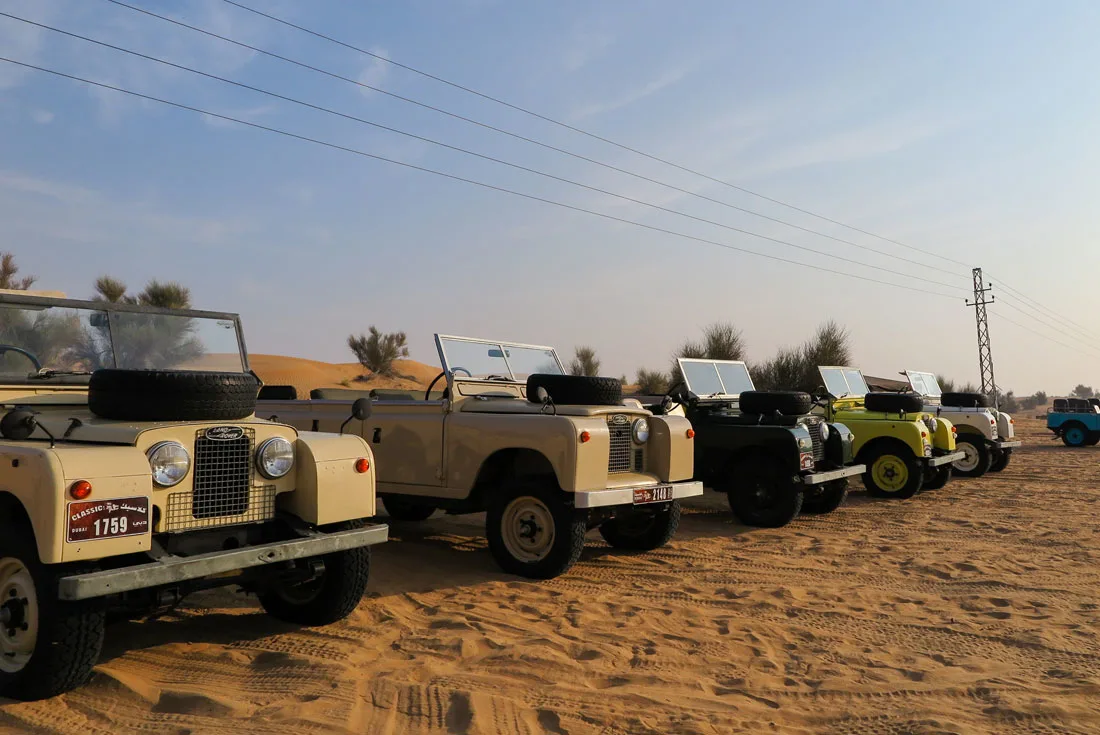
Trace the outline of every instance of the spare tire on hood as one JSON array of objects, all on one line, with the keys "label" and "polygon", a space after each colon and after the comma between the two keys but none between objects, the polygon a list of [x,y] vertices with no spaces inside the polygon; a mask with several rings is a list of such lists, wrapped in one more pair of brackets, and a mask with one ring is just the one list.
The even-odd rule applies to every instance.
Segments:
[{"label": "spare tire on hood", "polygon": [[914,392],[899,393],[887,392],[870,392],[865,395],[865,408],[870,411],[893,413],[902,412],[919,412],[923,410],[923,397]]},{"label": "spare tire on hood", "polygon": [[773,414],[777,413],[788,416],[803,415],[810,411],[812,404],[810,395],[804,392],[792,391],[743,391],[739,398],[739,406],[742,413],[753,414]]},{"label": "spare tire on hood", "polygon": [[88,391],[88,404],[92,413],[103,418],[124,421],[217,421],[242,419],[254,413],[260,384],[252,374],[200,371],[134,370],[102,369],[91,374]]},{"label": "spare tire on hood", "polygon": [[582,405],[613,406],[622,405],[622,384],[619,379],[607,377],[596,377],[550,374],[532,374],[527,378],[526,393],[529,401],[536,402],[537,388],[543,387],[556,405]]},{"label": "spare tire on hood", "polygon": [[941,405],[949,407],[976,408],[983,408],[990,407],[992,404],[988,395],[977,392],[946,392],[941,395]]}]

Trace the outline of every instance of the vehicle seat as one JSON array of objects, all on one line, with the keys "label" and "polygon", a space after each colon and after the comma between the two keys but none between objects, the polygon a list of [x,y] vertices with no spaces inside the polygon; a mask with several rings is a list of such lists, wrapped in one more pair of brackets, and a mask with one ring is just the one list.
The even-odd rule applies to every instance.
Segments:
[{"label": "vehicle seat", "polygon": [[298,397],[296,388],[292,385],[265,385],[260,388],[258,395],[258,400],[297,400]]}]

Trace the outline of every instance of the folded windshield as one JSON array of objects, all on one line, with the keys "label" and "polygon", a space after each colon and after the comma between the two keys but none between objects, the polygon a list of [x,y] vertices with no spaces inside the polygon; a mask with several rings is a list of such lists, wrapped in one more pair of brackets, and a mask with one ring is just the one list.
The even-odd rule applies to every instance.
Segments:
[{"label": "folded windshield", "polygon": [[564,369],[554,349],[549,347],[514,344],[495,341],[436,335],[437,346],[444,369],[460,377],[471,377],[475,379],[501,379],[524,383],[530,374],[564,374]]},{"label": "folded windshield", "polygon": [[819,367],[819,371],[829,393],[837,397],[863,397],[869,392],[868,388],[860,370],[846,367]]},{"label": "folded windshield", "polygon": [[225,318],[113,310],[110,306],[46,306],[8,302],[0,304],[0,378],[8,382],[28,380],[33,376],[48,377],[53,373],[88,374],[99,368],[186,370],[207,370],[219,372],[243,372],[245,364],[236,320]]},{"label": "folded windshield", "polygon": [[914,391],[924,396],[938,398],[942,396],[942,390],[934,373],[908,371],[906,374]]},{"label": "folded windshield", "polygon": [[754,385],[745,363],[740,361],[733,361],[679,358],[678,363],[684,378],[684,382],[689,391],[699,396],[739,396],[742,392],[754,390]]}]

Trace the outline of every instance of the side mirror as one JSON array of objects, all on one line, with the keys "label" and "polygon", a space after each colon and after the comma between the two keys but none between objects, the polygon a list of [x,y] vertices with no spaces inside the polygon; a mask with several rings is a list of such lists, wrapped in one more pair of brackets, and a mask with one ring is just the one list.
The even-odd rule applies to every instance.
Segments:
[{"label": "side mirror", "polygon": [[25,409],[16,409],[6,414],[0,421],[0,435],[9,440],[20,441],[28,439],[37,427],[38,423],[34,413]]},{"label": "side mirror", "polygon": [[372,401],[368,398],[358,398],[353,403],[351,409],[351,414],[343,423],[340,428],[341,435],[349,422],[353,420],[366,421],[372,413]]}]

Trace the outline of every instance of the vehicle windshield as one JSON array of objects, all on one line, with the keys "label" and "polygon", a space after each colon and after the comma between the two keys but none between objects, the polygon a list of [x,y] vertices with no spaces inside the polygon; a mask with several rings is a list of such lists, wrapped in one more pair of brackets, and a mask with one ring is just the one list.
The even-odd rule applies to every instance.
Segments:
[{"label": "vehicle windshield", "polygon": [[819,367],[819,372],[829,393],[837,397],[863,397],[869,392],[868,388],[860,370],[851,368],[837,367]]},{"label": "vehicle windshield", "polygon": [[564,374],[564,369],[554,349],[550,347],[523,345],[494,341],[435,335],[443,368],[459,377],[471,377],[475,379],[504,379],[516,382],[525,382],[529,375],[537,373],[550,374]]},{"label": "vehicle windshield", "polygon": [[907,373],[913,390],[923,396],[938,398],[942,396],[942,390],[934,373],[908,371]]},{"label": "vehicle windshield", "polygon": [[699,396],[738,396],[744,391],[754,390],[754,386],[746,366],[743,362],[735,361],[680,358],[678,361],[687,389]]},{"label": "vehicle windshield", "polygon": [[9,302],[0,304],[0,381],[19,382],[47,377],[52,373],[89,374],[98,368],[206,370],[220,372],[243,372],[245,364],[235,319],[112,310],[108,304],[102,307],[44,306]]}]

